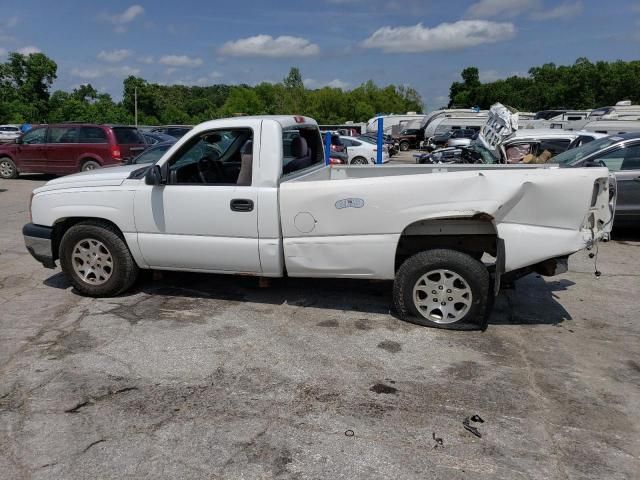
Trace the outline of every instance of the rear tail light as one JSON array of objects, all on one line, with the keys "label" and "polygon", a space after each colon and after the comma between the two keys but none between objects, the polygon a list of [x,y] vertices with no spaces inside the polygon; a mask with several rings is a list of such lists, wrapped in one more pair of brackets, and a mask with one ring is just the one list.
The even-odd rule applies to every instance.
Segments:
[{"label": "rear tail light", "polygon": [[111,154],[113,159],[117,160],[121,160],[121,152],[118,146],[116,145],[112,145],[111,148]]},{"label": "rear tail light", "polygon": [[330,159],[329,163],[332,165],[338,165],[343,164],[342,160],[335,158],[330,157]]}]

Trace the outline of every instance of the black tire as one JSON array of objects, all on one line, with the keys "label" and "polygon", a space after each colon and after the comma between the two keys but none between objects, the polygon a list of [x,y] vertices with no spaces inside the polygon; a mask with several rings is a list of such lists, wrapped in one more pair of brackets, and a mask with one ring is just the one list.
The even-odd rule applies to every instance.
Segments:
[{"label": "black tire", "polygon": [[405,151],[409,150],[410,146],[411,145],[407,142],[401,142],[399,146],[400,150],[401,151]]},{"label": "black tire", "polygon": [[18,174],[18,170],[14,162],[8,157],[0,157],[0,178],[7,179],[12,179],[17,178]]},{"label": "black tire", "polygon": [[369,163],[366,158],[359,156],[354,158],[353,158],[351,162],[351,165],[368,165]]},{"label": "black tire", "polygon": [[97,161],[93,160],[87,160],[82,163],[81,170],[82,172],[94,170],[100,168],[101,168],[101,166]]},{"label": "black tire", "polygon": [[[435,249],[418,253],[407,259],[401,266],[396,274],[393,290],[393,298],[397,312],[402,320],[420,325],[440,328],[457,329],[486,329],[486,320],[491,308],[490,296],[491,290],[491,279],[487,268],[479,261],[464,253],[453,250],[443,249]],[[435,321],[428,318],[430,310],[438,311],[438,303],[431,307],[427,303],[432,298],[437,302],[439,295],[449,295],[441,290],[435,295],[430,296],[427,294],[425,299],[421,299],[427,307],[423,315],[414,301],[414,289],[425,274],[437,270],[444,270],[459,276],[463,281],[466,290],[471,292],[470,305],[460,308],[462,304],[456,303],[453,308],[459,307],[461,317],[450,323],[446,323],[442,320]],[[442,298],[445,302],[452,298]],[[417,291],[415,295],[423,295]]]},{"label": "black tire", "polygon": [[[63,236],[60,244],[59,253],[60,262],[62,270],[76,290],[83,295],[94,297],[109,297],[117,295],[129,289],[135,282],[139,273],[139,269],[132,256],[124,240],[117,229],[110,225],[96,221],[77,224],[70,228]],[[94,285],[83,280],[73,268],[73,250],[83,239],[94,239],[103,244],[111,255],[113,267],[110,276],[106,282],[99,285]]]}]

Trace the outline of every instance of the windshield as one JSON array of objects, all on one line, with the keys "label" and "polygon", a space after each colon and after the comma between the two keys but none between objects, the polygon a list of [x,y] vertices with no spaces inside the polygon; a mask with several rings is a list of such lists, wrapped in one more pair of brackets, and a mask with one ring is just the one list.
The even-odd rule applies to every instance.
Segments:
[{"label": "windshield", "polygon": [[145,151],[136,157],[132,162],[134,164],[141,164],[156,163],[162,156],[173,144],[168,144],[166,145],[161,145],[149,148]]},{"label": "windshield", "polygon": [[552,158],[551,163],[563,165],[567,166],[572,165],[589,156],[622,140],[622,137],[613,136],[609,137],[605,137],[588,143],[580,147],[570,150],[568,150]]}]

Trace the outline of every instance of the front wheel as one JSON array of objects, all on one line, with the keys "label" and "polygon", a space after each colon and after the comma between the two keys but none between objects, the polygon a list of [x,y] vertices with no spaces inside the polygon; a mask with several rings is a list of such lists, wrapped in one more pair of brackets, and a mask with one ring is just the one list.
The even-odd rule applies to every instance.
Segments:
[{"label": "front wheel", "polygon": [[13,179],[18,176],[18,172],[17,168],[15,164],[11,159],[7,157],[2,157],[4,158],[0,158],[0,178],[7,179]]},{"label": "front wheel", "polygon": [[446,249],[435,249],[418,253],[407,259],[401,266],[396,275],[393,292],[394,302],[397,312],[403,320],[422,325],[443,328],[484,328],[489,310],[490,276],[486,267],[479,261],[464,253]]},{"label": "front wheel", "polygon": [[351,162],[352,165],[366,165],[369,163],[366,158],[362,157],[355,157]]},{"label": "front wheel", "polygon": [[110,297],[123,292],[132,286],[138,276],[139,270],[129,251],[128,247],[115,228],[105,224],[93,223],[84,223],[73,226],[66,232],[61,240],[59,254],[61,266],[63,271],[75,289],[83,295],[95,297]]},{"label": "front wheel", "polygon": [[401,142],[399,147],[401,151],[408,151],[410,146],[408,142]]}]

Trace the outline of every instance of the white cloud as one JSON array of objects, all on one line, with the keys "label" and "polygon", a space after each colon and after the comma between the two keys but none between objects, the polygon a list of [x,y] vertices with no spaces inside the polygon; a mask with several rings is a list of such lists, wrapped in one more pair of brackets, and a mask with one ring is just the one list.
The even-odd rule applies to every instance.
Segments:
[{"label": "white cloud", "polygon": [[145,10],[142,6],[135,4],[120,13],[112,14],[104,13],[100,15],[100,18],[114,25],[114,31],[118,33],[124,33],[127,29],[127,25],[133,21],[137,17],[143,14]]},{"label": "white cloud", "polygon": [[103,74],[101,70],[97,69],[85,69],[73,68],[70,72],[72,76],[85,79],[94,79],[102,76]]},{"label": "white cloud", "polygon": [[184,55],[165,55],[160,58],[159,61],[161,64],[174,67],[196,67],[202,65],[203,61],[199,58],[191,57]]},{"label": "white cloud", "polygon": [[366,48],[377,48],[389,53],[417,53],[468,48],[487,43],[494,43],[512,38],[515,34],[517,28],[511,23],[501,23],[484,20],[461,20],[454,23],[442,23],[432,28],[424,27],[421,22],[414,26],[404,27],[382,27],[375,32],[360,45]]},{"label": "white cloud", "polygon": [[571,1],[563,3],[551,9],[542,9],[533,13],[530,17],[535,20],[549,20],[565,18],[575,16],[581,13],[583,9],[582,1],[578,0],[579,1]]},{"label": "white cloud", "polygon": [[121,13],[113,14],[103,14],[103,18],[115,25],[128,23],[132,22],[135,18],[144,13],[144,8],[141,6],[136,4],[129,7]]},{"label": "white cloud", "polygon": [[219,54],[234,56],[245,56],[268,57],[274,58],[281,57],[295,57],[312,56],[318,54],[320,50],[319,46],[304,38],[289,36],[280,36],[276,38],[269,35],[260,34],[255,36],[227,42],[219,49]]},{"label": "white cloud", "polygon": [[327,86],[334,88],[344,89],[348,88],[350,84],[347,82],[343,81],[339,79],[335,79],[327,83]]},{"label": "white cloud", "polygon": [[23,55],[28,55],[36,53],[41,53],[42,51],[37,47],[30,45],[32,46],[26,46],[15,50],[19,53]]},{"label": "white cloud", "polygon": [[316,89],[326,87],[337,88],[342,89],[346,89],[351,85],[347,82],[343,81],[339,79],[334,79],[328,82],[324,82],[318,81],[312,78],[307,78],[302,81],[306,87],[310,89]]},{"label": "white cloud", "polygon": [[223,75],[223,74],[217,71],[213,71],[209,73],[208,77],[212,79],[218,79],[224,76]]},{"label": "white cloud", "polygon": [[133,53],[127,49],[118,49],[120,50],[106,51],[100,51],[97,56],[98,59],[101,60],[112,63],[120,62],[129,57]]},{"label": "white cloud", "polygon": [[171,68],[167,68],[164,73],[165,75],[169,76],[179,70],[175,67],[169,67]]},{"label": "white cloud", "polygon": [[154,57],[152,56],[146,56],[138,58],[138,61],[145,64],[150,64],[154,63]]},{"label": "white cloud", "polygon": [[2,48],[0,48],[0,56],[4,56],[8,53],[6,49]]},{"label": "white cloud", "polygon": [[72,76],[88,80],[93,79],[100,78],[105,76],[124,77],[132,75],[137,75],[141,72],[139,68],[124,65],[120,66],[101,68],[85,68],[87,69],[73,68],[70,72]]},{"label": "white cloud", "polygon": [[468,9],[465,16],[472,18],[487,18],[497,16],[502,16],[513,17],[530,10],[538,9],[540,6],[540,0],[481,0],[471,5]]}]

